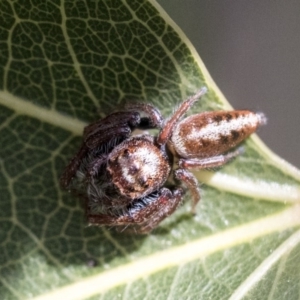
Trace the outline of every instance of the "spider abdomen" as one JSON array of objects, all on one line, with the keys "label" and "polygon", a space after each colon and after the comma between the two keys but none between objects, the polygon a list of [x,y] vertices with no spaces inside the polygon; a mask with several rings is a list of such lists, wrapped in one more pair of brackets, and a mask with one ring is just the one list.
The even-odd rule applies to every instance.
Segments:
[{"label": "spider abdomen", "polygon": [[190,116],[179,122],[174,131],[171,138],[172,147],[179,156],[185,158],[203,158],[221,154],[236,146],[251,134],[256,131],[257,127],[265,123],[266,119],[262,113],[257,113],[245,110],[239,111],[220,111],[206,112]]}]

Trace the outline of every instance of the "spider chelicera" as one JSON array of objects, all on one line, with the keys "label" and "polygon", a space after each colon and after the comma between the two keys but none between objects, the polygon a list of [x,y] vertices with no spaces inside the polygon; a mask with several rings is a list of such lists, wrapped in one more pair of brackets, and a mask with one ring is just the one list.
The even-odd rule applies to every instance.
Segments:
[{"label": "spider chelicera", "polygon": [[[183,200],[184,190],[181,183],[190,190],[192,197],[192,212],[195,212],[195,208],[200,199],[200,192],[197,180],[189,170],[194,168],[198,169],[218,167],[224,164],[241,153],[241,148],[230,151],[257,129],[259,125],[265,124],[267,118],[261,113],[257,113],[246,110],[204,112],[183,118],[184,115],[195,102],[206,92],[206,88],[202,88],[197,93],[181,103],[172,116],[165,121],[158,109],[149,104],[143,103],[127,104],[123,110],[112,114],[87,126],[84,130],[83,137],[83,142],[78,152],[70,162],[61,177],[60,181],[63,188],[74,191],[77,195],[85,200],[87,213],[87,218],[90,225],[122,226],[121,228],[133,227],[136,232],[143,233],[148,233],[167,217],[173,213]],[[155,128],[161,129],[156,137],[147,133],[132,136],[133,129],[150,129]],[[167,180],[171,175],[177,184],[171,187],[167,185]],[[174,163],[176,167],[172,171]]]}]

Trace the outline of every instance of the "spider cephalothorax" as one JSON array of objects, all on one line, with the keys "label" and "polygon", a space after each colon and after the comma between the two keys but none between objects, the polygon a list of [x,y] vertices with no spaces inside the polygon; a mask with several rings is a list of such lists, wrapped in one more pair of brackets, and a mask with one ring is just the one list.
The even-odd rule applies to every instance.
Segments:
[{"label": "spider cephalothorax", "polygon": [[[151,105],[143,103],[128,104],[123,111],[112,113],[105,118],[87,126],[84,131],[82,146],[67,167],[61,177],[61,184],[63,188],[72,190],[86,201],[87,207],[87,217],[90,225],[133,226],[137,232],[144,233],[149,232],[168,216],[173,213],[182,201],[184,192],[180,182],[190,190],[193,198],[192,212],[200,199],[200,193],[196,177],[187,169],[198,168],[209,168],[223,165],[242,151],[238,149],[228,152],[231,148],[235,147],[257,129],[259,125],[265,124],[266,119],[262,113],[257,113],[245,110],[241,111],[227,111],[205,112],[182,118],[187,110],[206,92],[206,88],[202,88],[193,96],[184,101],[168,120],[164,121],[159,111]],[[132,131],[137,128],[144,129],[159,128],[160,132],[156,137],[147,133],[132,137]],[[171,174],[179,184],[171,188],[166,185],[167,179]],[[171,172],[173,160],[179,165]]]},{"label": "spider cephalothorax", "polygon": [[120,194],[132,199],[142,198],[159,189],[165,182],[168,177],[171,168],[166,153],[161,149],[155,145],[154,137],[147,135],[140,136],[136,136],[128,139],[114,148],[110,154],[107,163],[107,169],[110,173],[111,179],[118,189]]}]

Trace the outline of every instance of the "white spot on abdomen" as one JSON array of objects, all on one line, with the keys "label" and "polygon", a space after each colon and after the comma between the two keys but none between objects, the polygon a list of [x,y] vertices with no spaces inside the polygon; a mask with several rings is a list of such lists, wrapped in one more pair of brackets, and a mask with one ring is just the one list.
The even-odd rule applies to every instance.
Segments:
[{"label": "white spot on abdomen", "polygon": [[257,115],[253,113],[248,115],[243,115],[235,119],[233,119],[228,122],[227,120],[223,120],[219,122],[214,122],[210,123],[198,130],[196,128],[192,128],[190,134],[188,134],[186,138],[192,140],[197,140],[202,139],[215,141],[220,139],[220,136],[230,136],[232,131],[239,131],[246,127],[256,127],[258,123]]}]

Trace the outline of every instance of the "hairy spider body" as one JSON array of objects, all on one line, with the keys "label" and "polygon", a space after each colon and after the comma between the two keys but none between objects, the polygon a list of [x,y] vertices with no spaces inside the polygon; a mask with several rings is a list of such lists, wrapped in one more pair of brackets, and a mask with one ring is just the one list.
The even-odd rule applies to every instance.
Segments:
[{"label": "hairy spider body", "polygon": [[[199,113],[182,119],[187,110],[206,92],[206,88],[202,88],[193,96],[184,101],[175,112],[172,117],[164,121],[159,111],[151,105],[142,103],[128,104],[123,111],[110,114],[105,118],[95,122],[86,127],[84,131],[82,146],[67,167],[61,177],[61,184],[63,188],[72,190],[86,201],[88,222],[92,225],[107,225],[127,227],[133,227],[135,231],[142,233],[150,232],[154,228],[164,219],[175,211],[182,201],[184,190],[180,185],[170,188],[165,187],[168,177],[173,174],[175,181],[181,181],[191,191],[193,202],[192,209],[194,213],[196,205],[200,199],[200,192],[196,178],[188,169],[197,168],[209,168],[223,165],[227,162],[241,153],[241,149],[228,152],[231,148],[235,147],[257,129],[258,126],[264,124],[266,120],[263,114],[249,111],[223,111]],[[145,134],[132,137],[132,132],[135,128],[144,129],[159,128],[161,132],[156,136]],[[178,166],[172,173],[171,171],[174,159]]]},{"label": "hairy spider body", "polygon": [[144,197],[157,190],[164,184],[168,177],[171,170],[169,160],[165,152],[158,148],[154,143],[154,137],[149,135],[141,135],[132,137],[115,147],[108,157],[107,165],[107,169],[111,175],[111,179],[118,189],[119,193],[130,199],[135,199]]}]

